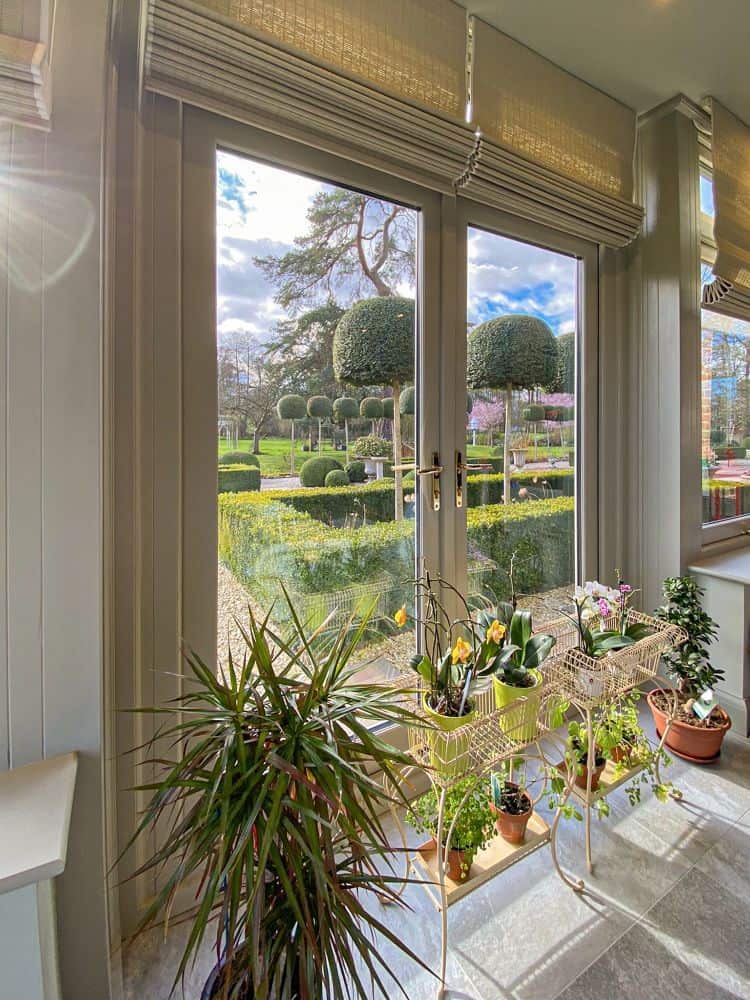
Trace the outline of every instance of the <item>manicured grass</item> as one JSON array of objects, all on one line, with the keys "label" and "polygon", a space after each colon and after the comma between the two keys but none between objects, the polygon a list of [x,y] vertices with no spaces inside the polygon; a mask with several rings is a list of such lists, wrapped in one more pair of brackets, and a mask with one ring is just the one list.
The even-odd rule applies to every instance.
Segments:
[{"label": "manicured grass", "polygon": [[[290,475],[291,442],[287,438],[270,437],[261,439],[259,459],[262,477],[272,477]],[[235,444],[229,444],[224,440],[220,440],[218,444],[219,459],[224,452],[232,450],[252,450],[252,439],[242,439]],[[538,445],[539,458],[550,455],[562,459],[567,459],[569,449],[558,446],[547,447],[541,440]],[[488,445],[468,445],[467,450],[469,460],[481,461],[490,457],[492,450]],[[298,439],[295,443],[295,474],[298,474],[302,463],[312,455],[302,450],[304,441]],[[346,458],[344,451],[337,451],[324,441],[321,454],[325,457],[334,458],[344,465]],[[527,460],[532,461],[534,457],[533,445],[527,452]],[[318,454],[316,447],[314,454]]]}]

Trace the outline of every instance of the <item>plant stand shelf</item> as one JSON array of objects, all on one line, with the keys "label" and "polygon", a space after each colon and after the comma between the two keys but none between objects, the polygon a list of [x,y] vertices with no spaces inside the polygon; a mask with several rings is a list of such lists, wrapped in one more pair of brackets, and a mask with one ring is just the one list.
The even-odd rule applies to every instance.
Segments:
[{"label": "plant stand shelf", "polygon": [[[591,805],[608,795],[618,787],[628,782],[644,769],[640,764],[623,770],[611,760],[607,760],[604,769],[599,778],[599,784],[596,790],[592,790],[587,797],[587,790],[574,784],[572,788],[572,796],[584,805],[589,804]],[[555,765],[564,774],[568,771],[563,761]]]},{"label": "plant stand shelf", "polygon": [[[456,882],[445,876],[447,906],[454,904],[491,879],[549,842],[551,828],[535,811],[530,818],[524,842],[516,845],[507,842],[497,833],[485,849],[477,853],[472,865],[471,877],[464,882]],[[422,884],[439,913],[442,909],[439,893],[434,891],[440,881],[437,846],[433,843],[419,847],[411,860],[415,873],[427,879]]]}]

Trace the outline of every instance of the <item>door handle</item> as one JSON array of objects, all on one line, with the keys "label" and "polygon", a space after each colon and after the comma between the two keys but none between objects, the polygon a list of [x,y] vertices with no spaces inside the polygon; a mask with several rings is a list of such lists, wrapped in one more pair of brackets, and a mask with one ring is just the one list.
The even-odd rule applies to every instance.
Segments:
[{"label": "door handle", "polygon": [[432,479],[432,506],[434,511],[440,511],[441,490],[440,483],[440,475],[443,470],[443,466],[439,463],[439,453],[433,452],[433,465],[428,467],[415,469],[416,476],[430,476]]}]

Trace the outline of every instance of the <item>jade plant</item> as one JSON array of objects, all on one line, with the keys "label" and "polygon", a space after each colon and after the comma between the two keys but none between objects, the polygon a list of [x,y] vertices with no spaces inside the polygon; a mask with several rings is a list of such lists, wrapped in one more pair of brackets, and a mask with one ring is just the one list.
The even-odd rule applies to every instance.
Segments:
[{"label": "jade plant", "polygon": [[684,698],[695,698],[724,678],[724,672],[710,662],[708,647],[718,635],[718,624],[702,609],[701,602],[703,590],[693,577],[685,576],[664,579],[663,590],[666,603],[655,611],[655,617],[681,628],[687,633],[687,641],[677,647],[672,647],[662,655],[668,673],[676,682],[679,693]]}]

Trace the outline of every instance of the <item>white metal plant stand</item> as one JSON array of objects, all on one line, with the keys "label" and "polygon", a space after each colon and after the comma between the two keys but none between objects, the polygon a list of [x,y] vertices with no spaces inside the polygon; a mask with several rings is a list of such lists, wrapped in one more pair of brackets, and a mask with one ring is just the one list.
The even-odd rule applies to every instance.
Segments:
[{"label": "white metal plant stand", "polygon": [[[543,631],[556,637],[554,652],[542,666],[543,685],[525,696],[520,688],[518,701],[497,710],[492,686],[473,695],[475,719],[449,733],[436,727],[424,712],[421,684],[409,694],[410,708],[422,723],[409,728],[409,742],[413,765],[401,771],[400,784],[406,784],[416,770],[428,776],[439,802],[435,842],[409,853],[403,822],[395,804],[399,797],[391,795],[391,807],[407,861],[407,874],[413,872],[425,887],[441,917],[441,950],[438,998],[444,997],[449,927],[448,908],[497,875],[549,843],[554,866],[563,882],[577,892],[584,890],[584,881],[570,877],[560,866],[557,849],[557,836],[564,807],[573,795],[584,807],[587,868],[592,873],[591,834],[591,811],[597,800],[633,777],[641,768],[635,766],[622,773],[606,767],[596,791],[591,788],[595,762],[594,713],[655,676],[663,652],[687,639],[683,630],[629,609],[627,621],[648,624],[653,633],[630,646],[597,660],[579,651],[576,626],[567,618],[544,624]],[[531,818],[524,843],[512,846],[496,835],[488,847],[476,855],[473,864],[474,875],[464,883],[453,882],[448,876],[448,855],[457,819],[475,784],[467,788],[445,837],[446,794],[468,777],[489,782],[490,775],[519,758],[537,757],[548,775],[565,757],[565,741],[554,729],[559,727],[561,708],[570,706],[579,712],[586,725],[588,740],[587,789],[577,789],[572,768],[550,827],[536,812]],[[600,622],[604,629],[617,628],[620,620],[610,619]],[[399,686],[403,690],[413,683],[413,673],[406,681],[402,674]],[[672,720],[661,735],[659,749],[663,748]],[[534,804],[545,794],[543,788]]]}]

